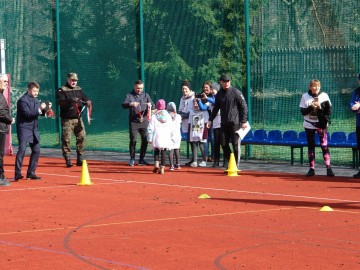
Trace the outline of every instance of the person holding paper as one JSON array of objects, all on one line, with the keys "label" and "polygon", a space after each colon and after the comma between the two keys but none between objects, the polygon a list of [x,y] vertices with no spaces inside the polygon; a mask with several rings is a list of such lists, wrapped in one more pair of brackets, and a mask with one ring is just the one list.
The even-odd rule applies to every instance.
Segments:
[{"label": "person holding paper", "polygon": [[224,154],[224,162],[223,166],[227,168],[231,152],[229,144],[231,141],[233,148],[234,154],[237,164],[239,164],[240,158],[240,138],[237,132],[240,128],[246,129],[248,125],[247,120],[248,110],[246,101],[241,91],[231,85],[231,80],[230,76],[226,74],[222,74],[220,78],[220,83],[221,87],[220,91],[216,94],[214,107],[207,123],[209,128],[217,115],[219,110],[221,111],[221,143]]}]

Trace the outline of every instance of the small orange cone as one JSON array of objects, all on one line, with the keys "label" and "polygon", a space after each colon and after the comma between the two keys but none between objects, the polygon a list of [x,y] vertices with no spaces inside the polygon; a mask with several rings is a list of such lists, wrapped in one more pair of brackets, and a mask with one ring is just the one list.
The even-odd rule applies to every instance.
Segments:
[{"label": "small orange cone", "polygon": [[200,199],[211,199],[211,197],[207,194],[202,194],[197,197]]},{"label": "small orange cone", "polygon": [[241,170],[238,170],[235,159],[234,153],[231,153],[230,155],[230,159],[229,161],[227,170],[224,171],[228,173],[227,175],[230,176],[238,176],[238,172]]},{"label": "small orange cone", "polygon": [[318,211],[330,212],[328,211],[333,211],[333,209],[329,206],[324,206]]},{"label": "small orange cone", "polygon": [[88,185],[92,185],[93,183],[91,182],[89,173],[86,160],[83,160],[82,165],[82,171],[80,181],[81,182],[76,185],[83,185],[81,186]]}]

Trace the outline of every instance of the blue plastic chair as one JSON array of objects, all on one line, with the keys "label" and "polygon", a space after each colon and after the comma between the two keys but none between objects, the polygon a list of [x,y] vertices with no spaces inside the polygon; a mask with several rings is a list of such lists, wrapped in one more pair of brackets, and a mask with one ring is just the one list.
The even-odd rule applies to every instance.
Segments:
[{"label": "blue plastic chair", "polygon": [[[299,144],[298,135],[298,133],[294,130],[288,130],[283,133],[283,144],[286,145],[290,146],[291,150],[291,165],[295,164],[294,163],[294,149],[296,148],[300,148],[300,163],[303,164],[303,146],[300,142]],[[305,136],[305,140],[306,142],[306,138]]]},{"label": "blue plastic chair", "polygon": [[245,145],[245,160],[248,160],[250,152],[250,144],[252,143],[253,139],[253,137],[254,135],[252,130],[250,130],[243,139],[242,141],[241,139],[241,144],[244,145]]},{"label": "blue plastic chair", "polygon": [[254,133],[253,140],[252,138],[252,143],[261,144],[265,144],[267,140],[268,137],[267,132],[267,131],[263,129],[258,129],[260,130],[255,130]]},{"label": "blue plastic chair", "polygon": [[307,140],[305,131],[301,131],[299,134],[298,140],[299,144],[303,145],[307,145]]},{"label": "blue plastic chair", "polygon": [[348,146],[355,148],[357,147],[357,141],[356,132],[350,132],[348,135],[347,139],[346,143],[347,141]]},{"label": "blue plastic chair", "polygon": [[329,146],[338,146],[336,147],[346,146],[347,137],[345,132],[337,131],[339,132],[334,132],[331,134],[331,138],[329,142]]},{"label": "blue plastic chair", "polygon": [[272,130],[268,132],[268,137],[267,139],[268,143],[275,144],[282,144],[283,140],[283,136],[281,131],[279,130]]},{"label": "blue plastic chair", "polygon": [[297,144],[298,140],[298,133],[294,130],[288,130],[283,133],[283,143],[287,145],[293,145]]}]

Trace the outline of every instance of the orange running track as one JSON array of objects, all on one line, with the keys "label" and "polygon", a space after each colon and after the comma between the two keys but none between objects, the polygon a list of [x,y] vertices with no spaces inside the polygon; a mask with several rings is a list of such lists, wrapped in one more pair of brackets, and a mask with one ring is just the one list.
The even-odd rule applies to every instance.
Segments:
[{"label": "orange running track", "polygon": [[[61,270],[108,269],[200,269],[288,269],[360,269],[360,182],[344,177],[330,177],[319,176],[308,178],[296,174],[243,171],[236,177],[228,176],[218,169],[204,168],[185,168],[172,172],[166,171],[165,175],[153,174],[151,165],[130,167],[125,163],[87,160],[89,173],[93,186],[78,186],[82,173],[81,167],[66,168],[62,159],[41,157],[37,173],[42,177],[42,181],[21,180],[13,183],[8,187],[0,187],[1,204],[0,241],[0,269],[24,269],[28,270],[43,269]],[[13,177],[14,157],[4,157],[7,178]],[[330,206],[334,211],[318,211],[324,206]],[[208,195],[211,199],[199,199],[199,195]],[[28,164],[28,156],[23,164]]]}]

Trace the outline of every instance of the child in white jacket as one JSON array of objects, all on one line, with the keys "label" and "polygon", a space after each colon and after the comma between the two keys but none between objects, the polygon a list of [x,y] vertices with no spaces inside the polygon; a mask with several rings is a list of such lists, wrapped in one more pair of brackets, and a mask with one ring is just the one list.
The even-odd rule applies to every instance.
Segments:
[{"label": "child in white jacket", "polygon": [[148,141],[151,145],[154,150],[154,167],[153,172],[155,173],[164,174],[166,159],[166,150],[171,148],[172,146],[171,134],[173,123],[172,119],[169,113],[165,109],[166,102],[163,99],[159,99],[156,104],[157,111],[152,115],[147,129],[148,133]]},{"label": "child in white jacket", "polygon": [[[169,155],[170,167],[170,171],[174,171],[175,168],[177,169],[181,169],[179,162],[180,160],[180,156],[181,134],[181,128],[182,118],[180,114],[177,114],[176,106],[174,102],[169,102],[167,106],[167,110],[171,116],[173,123],[171,134],[172,146],[170,149]],[[175,166],[174,165],[174,157],[175,159]]]}]

